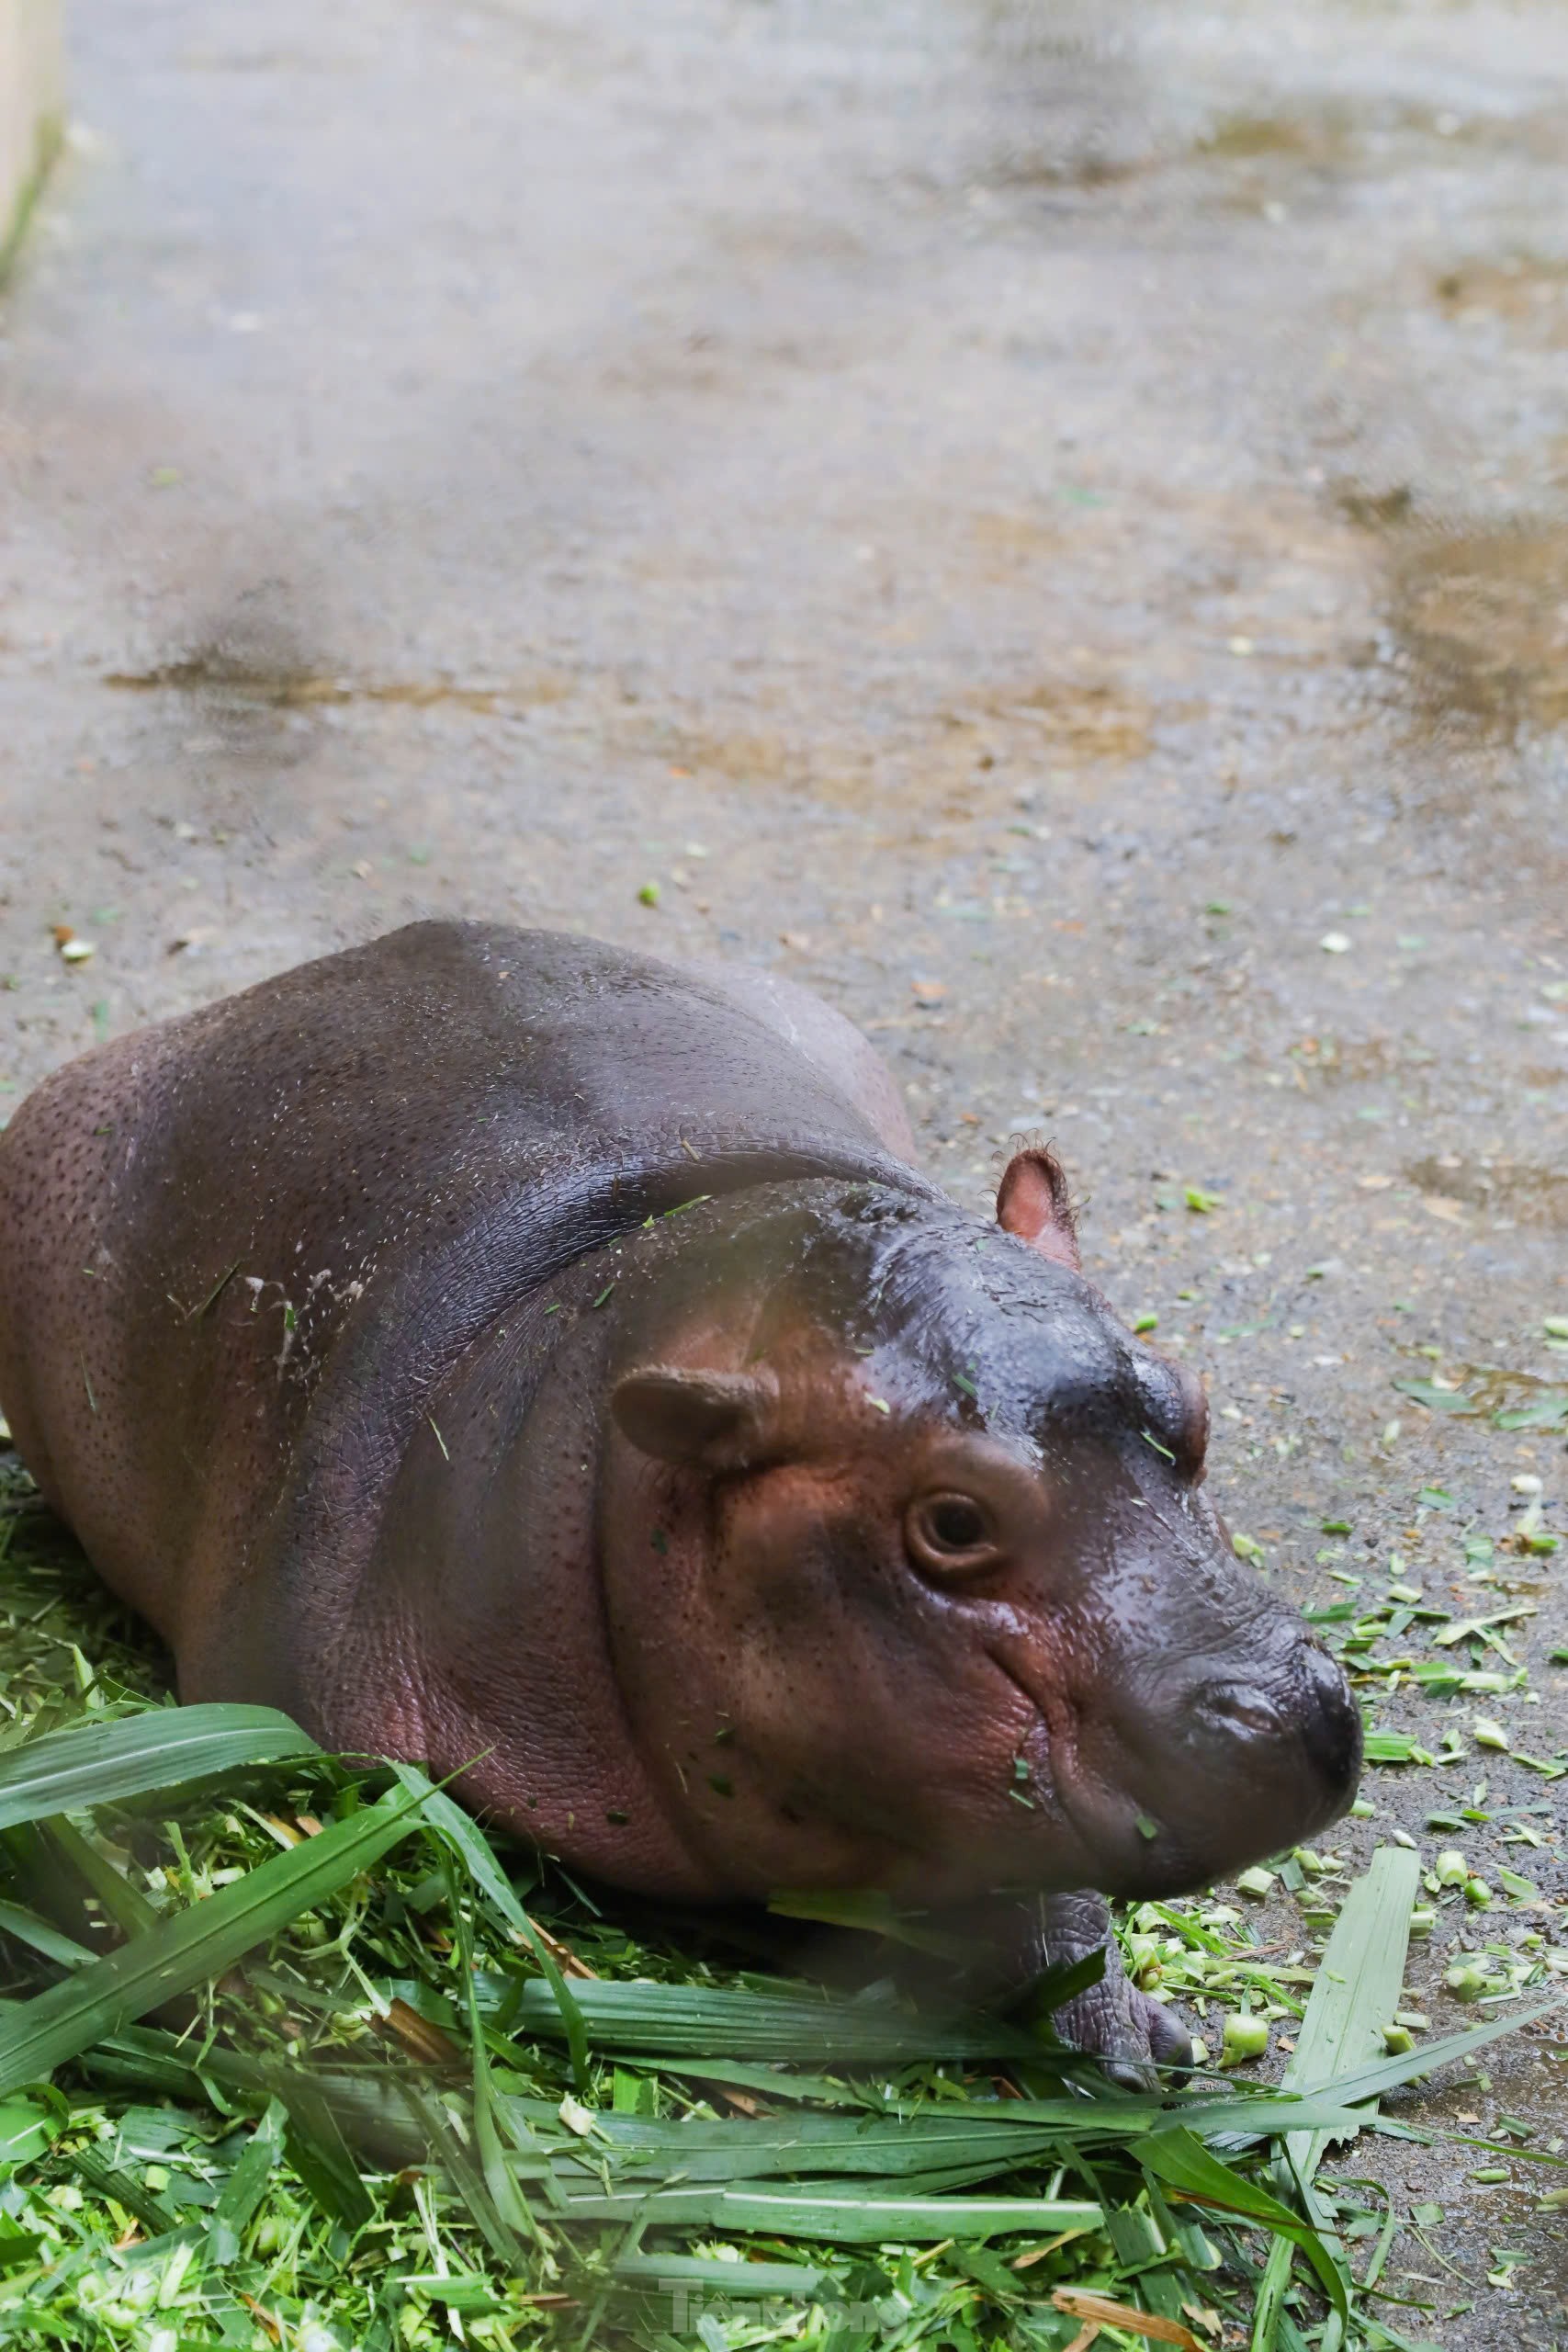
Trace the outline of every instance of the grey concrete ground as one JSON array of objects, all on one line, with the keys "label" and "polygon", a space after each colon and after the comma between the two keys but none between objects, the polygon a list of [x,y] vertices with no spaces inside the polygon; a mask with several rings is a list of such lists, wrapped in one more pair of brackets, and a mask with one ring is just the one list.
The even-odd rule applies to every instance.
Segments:
[{"label": "grey concrete ground", "polygon": [[[1530,1687],[1484,1702],[1517,1747],[1547,1757],[1568,1742],[1562,1569],[1510,1547],[1478,1581],[1461,1536],[1507,1536],[1538,1478],[1546,1527],[1564,1520],[1564,1434],[1429,1414],[1390,1384],[1485,1363],[1568,1383],[1542,1326],[1568,1305],[1568,17],[1554,6],[1029,4],[1029,0],[492,0],[78,4],[73,12],[75,133],[0,326],[0,1080],[18,1091],[87,1043],[426,910],[503,912],[671,951],[729,952],[803,977],[868,1025],[895,1063],[933,1166],[978,1200],[1010,1129],[1053,1134],[1085,1197],[1089,1262],[1116,1300],[1213,1376],[1220,1498],[1280,1581],[1318,1605],[1404,1572],[1458,1613],[1536,1604],[1509,1632]],[[1568,2310],[1562,2220],[1536,2211],[1537,2178],[1473,2187],[1476,2157],[1393,2149],[1350,2161],[1446,2205],[1438,2256],[1402,2238],[1389,2283],[1458,2320],[1390,2309],[1396,2324],[1454,2347],[1552,2341]],[[1466,1848],[1563,1892],[1562,1789],[1472,1745],[1474,1702],[1397,1700],[1379,1714],[1463,1760],[1371,1777],[1379,1817],[1337,1840],[1351,1860],[1398,1818],[1431,1850],[1436,1806],[1536,1804],[1537,1849],[1479,1824]],[[1427,2109],[1568,2130],[1568,2071],[1538,2039]],[[1445,1917],[1411,1978],[1435,2024],[1468,2018],[1440,1989],[1453,1933],[1507,1942],[1554,1919]],[[1498,2245],[1532,2258],[1495,2286]],[[51,925],[96,949],[68,964]]]}]

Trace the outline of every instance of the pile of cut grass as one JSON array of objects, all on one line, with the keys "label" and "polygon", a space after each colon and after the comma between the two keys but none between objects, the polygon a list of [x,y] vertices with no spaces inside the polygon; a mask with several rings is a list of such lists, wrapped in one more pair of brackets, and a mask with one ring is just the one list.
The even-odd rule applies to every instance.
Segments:
[{"label": "pile of cut grass", "polygon": [[1358,2281],[1312,2173],[1326,2142],[1365,2125],[1398,2130],[1366,2103],[1527,2020],[1527,2012],[1393,2059],[1376,2056],[1402,1978],[1415,1858],[1386,1849],[1346,1905],[1305,2011],[1290,2091],[1245,2090],[1213,2075],[1138,2098],[1108,2090],[1022,2024],[984,2016],[922,2016],[885,1985],[852,1998],[705,1956],[694,1937],[631,1929],[523,1852],[496,1846],[416,1770],[333,1759],[266,1709],[169,1706],[158,1662],[13,1481],[0,1532],[0,2343],[172,2352],[221,2345],[321,2352],[394,2352],[399,2346],[955,2346],[1219,2345],[1406,2352],[1405,2311]]}]

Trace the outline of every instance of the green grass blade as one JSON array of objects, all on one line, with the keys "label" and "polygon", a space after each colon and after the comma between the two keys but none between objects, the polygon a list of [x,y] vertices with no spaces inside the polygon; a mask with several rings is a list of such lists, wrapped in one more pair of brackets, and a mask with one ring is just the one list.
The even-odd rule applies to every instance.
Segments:
[{"label": "green grass blade", "polygon": [[502,1873],[488,1841],[476,1823],[413,1766],[400,1763],[394,1768],[405,1787],[421,1794],[426,1821],[464,1865],[476,1886],[503,1920],[521,1939],[540,1967],[558,2012],[579,2092],[586,2092],[589,2083],[588,2035],[580,2007],[555,1958]]},{"label": "green grass blade", "polygon": [[224,2269],[237,2258],[243,2235],[265,2193],[285,2141],[286,2112],[280,2100],[271,2099],[213,2207],[208,2233],[207,2260],[215,2269]]},{"label": "green grass blade", "polygon": [[[1282,2085],[1285,2089],[1339,2090],[1343,2077],[1371,2060],[1397,2008],[1407,1956],[1411,1909],[1420,1881],[1416,1852],[1382,1846],[1346,1898],[1320,1965]],[[1252,2352],[1271,2352],[1292,2267],[1292,2245],[1279,2238],[1270,2252],[1253,2316]],[[1333,2139],[1353,2135],[1361,2127],[1352,2123],[1349,2134],[1324,2128],[1290,2131],[1283,2153],[1309,2218],[1322,2218],[1311,2185],[1323,2153]]]},{"label": "green grass blade", "polygon": [[293,2075],[276,2090],[286,2111],[285,2143],[288,2158],[299,2178],[321,2211],[354,2233],[372,2218],[375,2209],[333,2111],[318,2086],[303,2075]]},{"label": "green grass blade", "polygon": [[175,2227],[175,2218],[156,2196],[121,2169],[107,2162],[89,2149],[77,2149],[69,2159],[75,2174],[99,2196],[110,2198],[128,2214],[135,2218],[152,2235],[162,2235]]},{"label": "green grass blade", "polygon": [[[152,2090],[186,2102],[206,2102],[209,2080],[248,2104],[263,2105],[276,2087],[276,2071],[265,2061],[216,2046],[197,2052],[191,2043],[160,2029],[130,2026],[82,2052],[81,2064],[96,2078]],[[405,2090],[409,2083],[420,2079],[391,2067],[312,2070],[311,2084],[328,2104],[345,2138],[370,2161],[389,2170],[420,2163],[428,2154],[428,2142],[410,2117]]]},{"label": "green grass blade", "polygon": [[1224,2164],[1189,2132],[1179,2128],[1153,2135],[1140,2143],[1137,2153],[1140,2163],[1165,2185],[1180,2189],[1188,2196],[1263,2227],[1302,2247],[1340,2318],[1348,2317],[1348,2304],[1345,2280],[1316,2229],[1261,2188]]},{"label": "green grass blade", "polygon": [[31,1739],[0,1758],[0,1827],[79,1811],[205,1780],[247,1767],[317,1754],[316,1745],[287,1716],[268,1708],[224,1704],[152,1709],[112,1721],[83,1723]]},{"label": "green grass blade", "polygon": [[1061,2132],[1055,2127],[973,2120],[964,2113],[926,2113],[908,2118],[888,2117],[864,2122],[839,2116],[794,2116],[750,2120],[695,2118],[668,2122],[598,2112],[594,2139],[557,2142],[552,2151],[558,2172],[598,2171],[607,2161],[617,2180],[678,2177],[695,2182],[739,2182],[789,2175],[894,2177],[976,2167],[981,2177],[1002,2175],[1060,2151]]},{"label": "green grass blade", "polygon": [[[829,2057],[877,2064],[1015,2056],[1039,2060],[1043,2053],[1038,2040],[1004,2021],[980,2016],[918,2016],[891,2003],[845,1999],[794,1987],[776,1992],[738,1991],[690,1985],[595,1980],[577,1984],[573,1996],[591,2040],[603,2050],[694,2058],[720,2057],[819,2061]],[[544,1984],[529,1983],[524,1989],[516,2021],[524,2037],[559,2035],[563,2029],[553,1996]]]},{"label": "green grass blade", "polygon": [[63,2113],[57,2114],[35,2100],[15,2099],[0,2103],[0,2167],[5,2168],[0,2177],[7,2177],[12,2167],[28,2163],[50,2148],[65,2120]]},{"label": "green grass blade", "polygon": [[98,1956],[24,1905],[0,1899],[0,1931],[57,1963],[73,1969],[92,1962]]},{"label": "green grass blade", "polygon": [[860,2197],[750,2189],[726,2190],[720,2211],[723,2226],[816,2238],[840,2244],[871,2243],[895,2236],[910,2242],[980,2238],[1000,2233],[1089,2229],[1100,2224],[1103,2211],[1097,2203],[1023,2198]]},{"label": "green grass blade", "polygon": [[[1418,1854],[1395,1847],[1381,1847],[1347,1896],[1325,1949],[1281,2086],[1287,2090],[1339,2092],[1342,2078],[1370,2063],[1382,2046],[1383,2027],[1391,2023],[1399,2004],[1408,1951],[1410,1914],[1421,1878]],[[1291,2132],[1286,2143],[1298,2177],[1310,2178],[1334,2133],[1321,2131]]]},{"label": "green grass blade", "polygon": [[142,2013],[220,1973],[303,1911],[330,1897],[406,1835],[419,1808],[418,1797],[404,1790],[326,1827],[319,1836],[270,1860],[191,1908],[171,1917],[0,2018],[0,2094],[37,2080]]},{"label": "green grass blade", "polygon": [[[1139,2133],[1179,2123],[1199,2139],[1239,2143],[1258,2138],[1279,2139],[1292,2129],[1351,2132],[1367,2119],[1337,2095],[1295,2095],[1262,2087],[1240,2096],[1181,2094],[1174,2098],[1158,2094],[1006,2101],[1000,2114],[1013,2127],[1033,2122],[1048,2124],[1065,2138],[1089,2142],[1100,2139],[1126,2145]],[[981,2114],[997,2109],[998,2101],[976,2102]]]},{"label": "green grass blade", "polygon": [[707,2086],[731,2086],[781,2102],[806,2101],[860,2111],[876,2111],[878,2104],[875,2095],[855,2082],[761,2064],[750,2064],[712,2057],[682,2057],[667,2052],[656,2062],[642,2057],[630,2061],[639,2073],[665,2075]]},{"label": "green grass blade", "polygon": [[[508,2169],[501,2136],[503,2125],[510,2131],[512,2118],[498,2106],[476,1994],[471,1928],[462,1904],[457,1865],[452,1851],[443,1854],[450,1910],[457,1932],[458,1962],[465,1993],[472,2057],[472,2117],[481,2175],[493,2209],[491,2235],[511,2245],[513,2267],[522,2267],[522,2240],[533,2232],[532,2216],[514,2177]],[[532,2136],[525,2122],[516,2135],[523,2148],[527,2151]]]},{"label": "green grass blade", "polygon": [[1002,2233],[1098,2228],[1103,2209],[1097,2203],[1042,2199],[848,2194],[832,2183],[780,2189],[691,2188],[569,2197],[559,2210],[560,2219],[621,2222],[642,2217],[654,2225],[675,2224],[795,2237],[836,2244],[876,2244],[891,2239],[911,2244],[981,2238]]},{"label": "green grass blade", "polygon": [[68,1819],[58,1816],[35,1824],[32,1833],[40,1840],[44,1850],[56,1858],[56,1867],[65,1878],[79,1881],[123,1936],[134,1936],[148,1930],[159,1921],[156,1910],[109,1860]]},{"label": "green grass blade", "polygon": [[1565,1997],[1560,1995],[1546,2001],[1515,2008],[1507,2014],[1402,2054],[1365,2064],[1338,2078],[1333,2085],[1334,2095],[1348,2105],[1380,2097],[1383,2092],[1421,2079],[1446,2064],[1467,2057],[1497,2040],[1562,2012]]},{"label": "green grass blade", "polygon": [[666,2253],[637,2253],[619,2256],[612,2266],[615,2278],[624,2283],[669,2290],[683,2285],[729,2300],[771,2298],[776,2295],[790,2296],[798,2305],[807,2306],[831,2279],[831,2274],[818,2265],[761,2261],[726,2262],[705,2256]]},{"label": "green grass blade", "polygon": [[514,2266],[516,2236],[502,2223],[481,2170],[460,2134],[450,2108],[419,2084],[405,2081],[402,2088],[408,2109],[423,2135],[422,2165],[437,2159],[456,2188],[498,2263],[509,2270]]},{"label": "green grass blade", "polygon": [[923,1926],[919,1917],[903,1914],[885,1891],[874,1889],[794,1890],[778,1891],[769,1898],[768,1910],[775,1916],[867,1933],[930,1955],[960,1963],[974,1957],[974,1944],[959,1937]]}]

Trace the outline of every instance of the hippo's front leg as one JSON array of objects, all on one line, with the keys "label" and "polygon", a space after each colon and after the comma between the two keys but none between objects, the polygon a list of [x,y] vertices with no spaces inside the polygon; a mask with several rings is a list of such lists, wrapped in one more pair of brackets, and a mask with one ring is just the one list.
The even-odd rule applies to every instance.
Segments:
[{"label": "hippo's front leg", "polygon": [[[1054,2030],[1069,2048],[1101,2061],[1108,2078],[1125,2089],[1141,2090],[1160,2086],[1155,2069],[1193,2064],[1191,2040],[1172,2013],[1133,1984],[1125,1973],[1106,1900],[1091,1890],[1032,1898],[997,1897],[956,1910],[929,1914],[930,1924],[944,1936],[969,2000],[994,2008],[1021,2008],[1025,2016],[1041,2014],[1032,1995],[1047,1972],[1068,1967],[1102,1949],[1105,1972],[1097,1983],[1050,2013]],[[904,1973],[929,1999],[940,1980],[929,1960]]]},{"label": "hippo's front leg", "polygon": [[1153,2066],[1190,2066],[1194,2059],[1190,2040],[1175,2017],[1131,1982],[1125,1972],[1105,1899],[1090,1891],[1045,1896],[1030,1919],[1035,1967],[1040,1971],[1073,1964],[1099,1947],[1104,1949],[1107,1965],[1100,1980],[1052,2013],[1055,2031],[1073,2048],[1102,2059],[1108,2077],[1127,2089],[1145,2089],[1156,2084]]}]

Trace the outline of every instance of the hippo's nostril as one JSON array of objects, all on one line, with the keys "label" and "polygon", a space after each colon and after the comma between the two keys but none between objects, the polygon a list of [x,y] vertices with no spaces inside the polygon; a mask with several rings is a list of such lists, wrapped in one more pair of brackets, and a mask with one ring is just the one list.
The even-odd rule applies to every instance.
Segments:
[{"label": "hippo's nostril", "polygon": [[1349,1792],[1359,1776],[1363,1746],[1361,1719],[1344,1675],[1334,1660],[1314,1644],[1303,1646],[1302,1664],[1304,1704],[1302,1711],[1303,1739],[1310,1760],[1323,1781],[1336,1795]]},{"label": "hippo's nostril", "polygon": [[1202,1745],[1217,1740],[1233,1758],[1238,1747],[1255,1749],[1261,1769],[1269,1753],[1304,1755],[1321,1792],[1339,1804],[1353,1792],[1361,1759],[1362,1737],[1359,1713],[1339,1667],[1314,1643],[1302,1641],[1266,1686],[1246,1681],[1215,1679],[1204,1683],[1192,1694],[1188,1711],[1189,1736]]},{"label": "hippo's nostril", "polygon": [[1249,1685],[1216,1682],[1205,1685],[1193,1701],[1195,1716],[1207,1727],[1226,1736],[1266,1737],[1277,1736],[1281,1727],[1280,1714],[1263,1692]]}]

